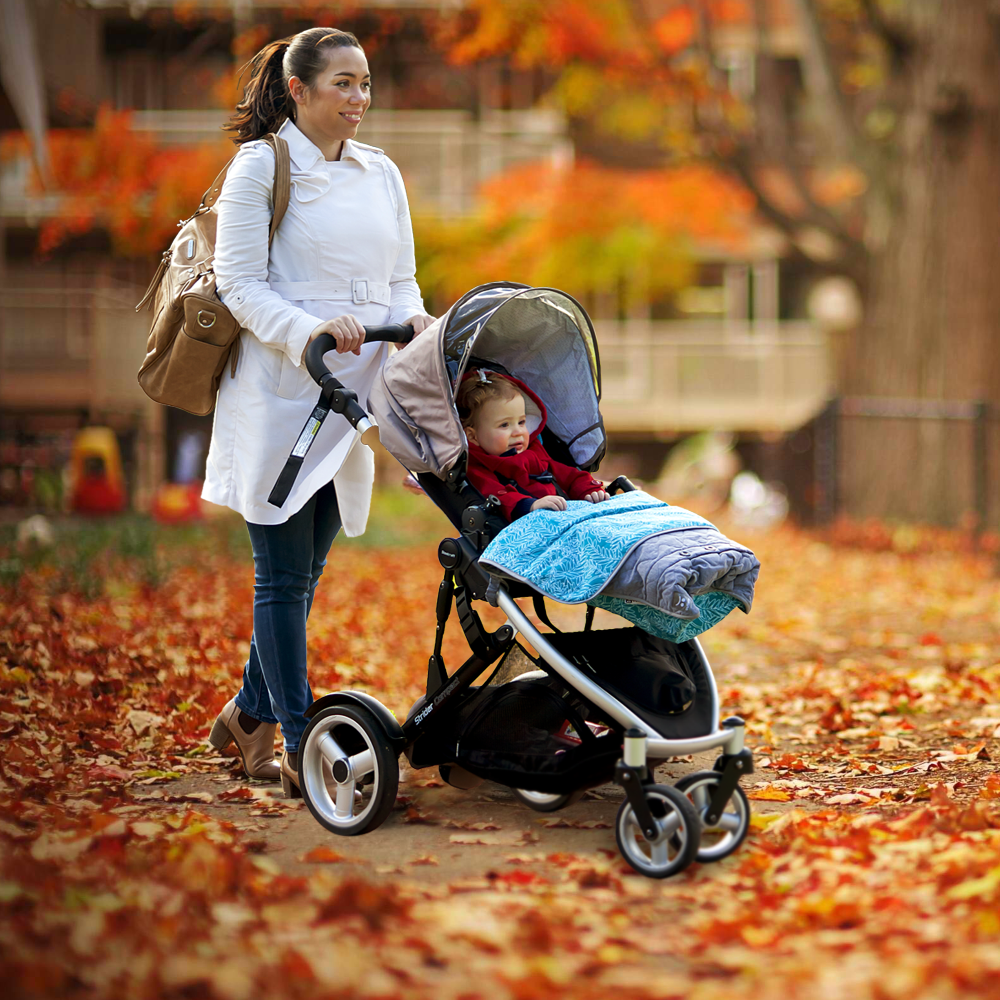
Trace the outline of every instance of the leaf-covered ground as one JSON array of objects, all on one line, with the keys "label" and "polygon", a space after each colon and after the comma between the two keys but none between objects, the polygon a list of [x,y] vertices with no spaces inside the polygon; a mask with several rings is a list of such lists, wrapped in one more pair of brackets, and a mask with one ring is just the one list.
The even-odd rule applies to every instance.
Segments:
[{"label": "leaf-covered ground", "polygon": [[[504,824],[461,822],[404,794],[436,785],[432,772],[408,772],[399,807],[380,830],[358,841],[334,840],[315,824],[311,847],[290,860],[277,848],[291,808],[267,789],[235,780],[233,761],[206,753],[207,729],[237,684],[251,626],[252,574],[243,543],[217,525],[169,547],[134,526],[130,545],[85,547],[86,533],[66,529],[55,556],[5,547],[0,557],[0,974],[10,997],[113,998],[404,997],[507,1000],[605,997],[612,989],[634,998],[995,998],[1000,962],[1000,596],[993,556],[977,554],[961,535],[870,528],[826,537],[786,528],[758,537],[724,525],[756,548],[763,567],[752,615],[733,615],[702,638],[729,712],[745,715],[758,769],[748,786],[755,811],[752,834],[735,856],[660,883],[637,876],[607,844],[617,805],[614,788],[551,818],[508,804]],[[333,572],[317,598],[310,636],[314,691],[363,685],[401,715],[420,692],[433,633],[433,602],[439,578],[432,527],[418,510],[406,527],[421,545],[335,546]],[[365,863],[363,840],[395,857],[392,865]],[[454,626],[444,649],[452,665],[465,656]],[[451,854],[413,850],[438,836]]]}]

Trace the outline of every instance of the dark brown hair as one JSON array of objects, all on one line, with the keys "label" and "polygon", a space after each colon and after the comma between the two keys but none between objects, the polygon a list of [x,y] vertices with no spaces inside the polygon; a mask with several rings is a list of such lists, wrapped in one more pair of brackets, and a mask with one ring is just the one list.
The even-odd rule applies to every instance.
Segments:
[{"label": "dark brown hair", "polygon": [[331,28],[315,27],[286,38],[269,43],[241,68],[241,75],[249,67],[250,77],[235,113],[222,129],[233,134],[233,142],[240,144],[258,139],[278,129],[287,118],[296,119],[296,104],[289,91],[288,82],[293,76],[298,77],[308,89],[313,87],[317,77],[326,65],[329,49],[351,46],[361,49],[359,41],[352,33]]},{"label": "dark brown hair", "polygon": [[[507,400],[516,398],[521,393],[512,382],[495,372],[477,371],[464,378],[456,397],[456,406],[463,426],[468,426],[482,405],[491,400]],[[483,381],[483,375],[487,380]]]}]

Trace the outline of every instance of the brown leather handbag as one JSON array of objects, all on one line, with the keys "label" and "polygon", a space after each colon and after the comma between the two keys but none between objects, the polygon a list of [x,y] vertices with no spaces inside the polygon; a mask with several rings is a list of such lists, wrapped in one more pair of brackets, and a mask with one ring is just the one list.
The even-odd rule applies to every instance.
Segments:
[{"label": "brown leather handbag", "polygon": [[[226,363],[230,360],[230,375],[235,378],[241,325],[218,297],[213,267],[217,225],[215,203],[234,158],[227,163],[203,197],[197,211],[190,218],[179,223],[179,231],[163,256],[148,289],[135,311],[149,305],[154,315],[147,343],[147,353],[138,373],[139,386],[154,400],[202,416],[212,412]],[[272,132],[263,138],[274,148],[276,165],[272,194],[273,212],[269,235],[269,246],[288,206],[290,194],[290,162],[287,142]]]}]

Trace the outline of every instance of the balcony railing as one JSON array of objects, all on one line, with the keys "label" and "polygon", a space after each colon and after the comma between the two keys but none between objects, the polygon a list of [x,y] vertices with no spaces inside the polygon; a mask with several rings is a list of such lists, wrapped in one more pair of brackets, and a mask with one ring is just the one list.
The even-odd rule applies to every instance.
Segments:
[{"label": "balcony railing", "polygon": [[135,314],[134,306],[142,291],[131,289],[55,287],[17,288],[0,289],[0,406],[38,410],[105,409],[137,411],[148,404],[135,378],[144,352],[148,328],[148,316]]},{"label": "balcony railing", "polygon": [[[368,113],[359,140],[384,149],[402,171],[413,210],[424,207],[449,215],[468,213],[473,208],[480,183],[512,166],[529,162],[567,163],[573,159],[573,145],[565,134],[565,123],[559,114],[546,111],[492,111],[478,119],[466,111],[407,111],[379,110]],[[132,121],[135,131],[151,133],[164,145],[192,144],[223,140],[224,110],[134,111]],[[27,154],[0,163],[0,209],[6,217],[37,219],[57,213],[60,202],[58,196],[32,194],[30,186],[31,166]],[[213,180],[206,176],[205,187]]]},{"label": "balcony railing", "polygon": [[[608,431],[639,436],[690,432],[712,428],[740,431],[789,431],[802,425],[818,413],[832,393],[832,373],[825,336],[809,323],[784,323],[755,328],[714,323],[648,322],[596,322],[603,377],[602,411]],[[129,288],[70,289],[70,288],[5,289],[0,295],[0,405],[43,409],[76,406],[133,410],[148,405],[135,380],[148,333],[148,314],[136,315],[132,309],[142,290]]]},{"label": "balcony railing", "polygon": [[603,378],[602,411],[608,431],[641,435],[717,429],[737,431],[789,431],[803,425],[818,413],[833,393],[833,375],[826,336],[810,322],[788,322],[757,325],[704,322],[648,322],[633,320],[625,322],[596,322]]},{"label": "balcony railing", "polygon": [[[427,205],[445,213],[463,213],[471,210],[479,184],[515,164],[537,161],[561,163],[573,160],[573,147],[565,132],[563,116],[546,110],[514,111],[493,111],[477,119],[467,111],[404,111],[377,109],[368,113],[358,140],[384,149],[399,167],[406,180],[410,200],[414,206]],[[133,128],[154,133],[163,144],[188,144],[220,138],[225,111],[138,111],[133,114]]]}]

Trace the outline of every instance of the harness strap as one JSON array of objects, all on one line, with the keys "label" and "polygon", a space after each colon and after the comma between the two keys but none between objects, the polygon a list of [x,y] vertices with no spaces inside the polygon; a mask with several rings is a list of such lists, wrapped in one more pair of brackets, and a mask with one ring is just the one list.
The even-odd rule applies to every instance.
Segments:
[{"label": "harness strap", "polygon": [[549,628],[554,632],[561,633],[561,630],[554,626],[550,620],[545,609],[544,598],[539,593],[535,592],[532,595],[533,608],[538,618]]}]

